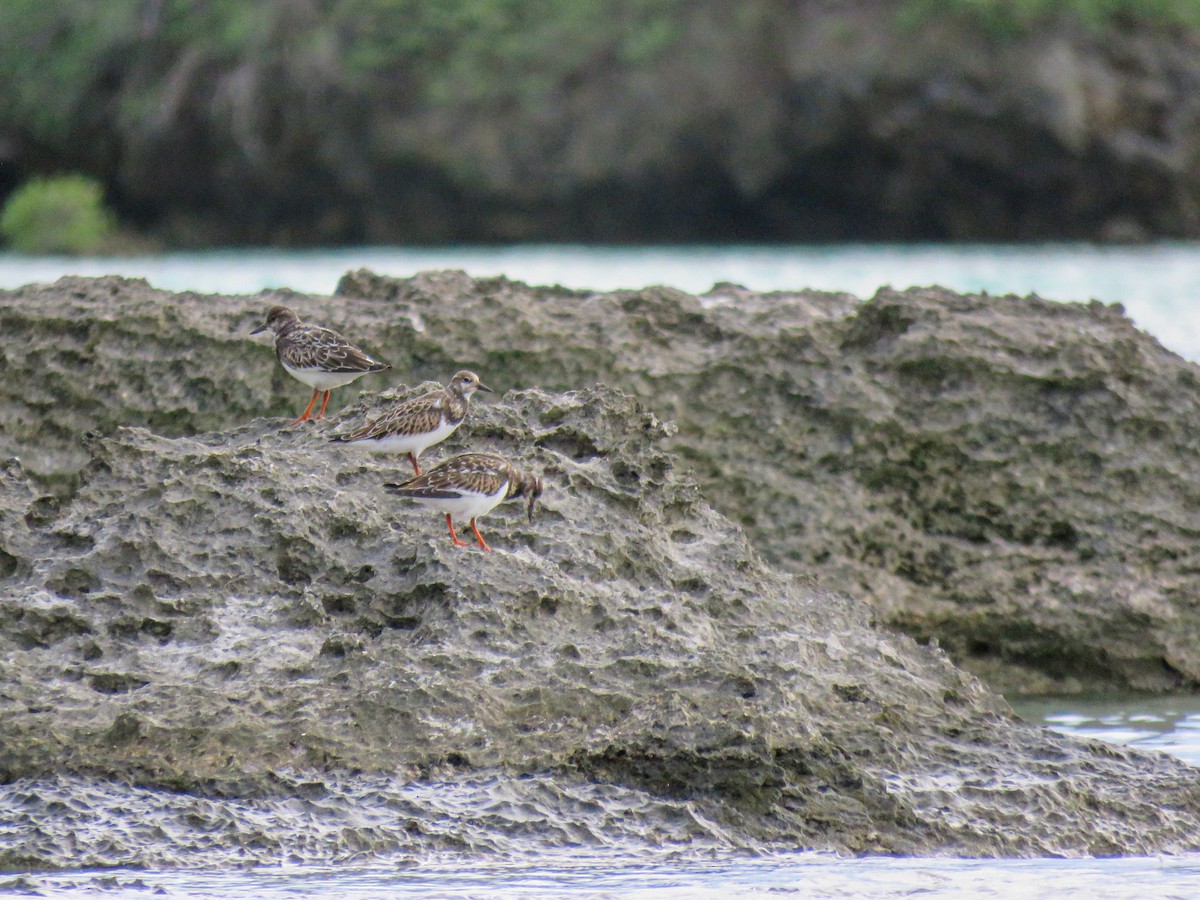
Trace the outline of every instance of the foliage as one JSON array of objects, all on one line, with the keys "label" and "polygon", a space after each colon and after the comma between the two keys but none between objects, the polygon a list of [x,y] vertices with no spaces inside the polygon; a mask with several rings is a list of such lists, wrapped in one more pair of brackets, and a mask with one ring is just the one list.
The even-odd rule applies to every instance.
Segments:
[{"label": "foliage", "polygon": [[32,254],[57,253],[83,254],[100,251],[115,233],[114,218],[103,204],[103,189],[99,182],[84,175],[70,174],[55,177],[31,179],[12,193],[0,214],[0,232],[15,251]]},{"label": "foliage", "polygon": [[548,88],[589,65],[610,60],[627,65],[643,63],[667,49],[675,41],[685,0],[623,0],[619,3],[582,2],[562,3],[557,0],[442,0],[433,4],[424,0],[340,0],[340,12],[351,31],[348,61],[353,72],[368,73],[402,68],[416,77],[425,99],[436,103],[512,98],[525,105],[536,103]]},{"label": "foliage", "polygon": [[[5,0],[0,3],[0,130],[57,150],[110,131],[113,118],[133,129],[160,114],[166,94],[181,83],[177,75],[245,69],[274,72],[279,82],[303,92],[305,68],[321,67],[325,82],[351,95],[393,90],[415,103],[452,104],[473,103],[506,104],[536,112],[561,86],[607,66],[643,66],[678,47],[684,21],[706,21],[689,15],[687,0],[279,0],[253,4],[240,0]],[[1060,22],[1075,21],[1096,29],[1131,25],[1200,31],[1200,0],[875,0],[896,8],[901,22],[916,28],[952,16],[994,37],[1017,35]],[[783,0],[756,0],[728,6],[736,14],[711,17],[710,28],[739,27],[741,11],[752,24]]]},{"label": "foliage", "polygon": [[1200,30],[1200,0],[904,0],[900,17],[905,24],[917,26],[948,16],[968,20],[993,37],[1018,36],[1057,22],[1074,21],[1094,31],[1134,24],[1151,27],[1193,31]]},{"label": "foliage", "polygon": [[119,58],[135,34],[137,3],[125,0],[97,3],[92,0],[5,0],[0,6],[0,81],[5,93],[0,115],[18,121],[35,139],[48,142],[66,138],[74,122],[86,112],[86,101],[96,83]]},{"label": "foliage", "polygon": [[[374,76],[402,74],[418,100],[435,102],[495,98],[499,93],[533,103],[547,86],[599,59],[635,65],[663,52],[674,41],[685,0],[624,0],[620,2],[533,0],[283,0],[267,4],[230,0],[163,0],[155,5],[136,0],[5,0],[0,6],[0,81],[7,95],[0,117],[10,116],[41,141],[61,141],[81,119],[107,112],[86,107],[94,95],[115,86],[121,93],[111,114],[152,108],[162,90],[161,65],[185,55],[194,66],[201,61],[264,63],[322,47],[336,47],[333,55],[349,80],[369,81]],[[118,74],[124,83],[108,85]]]}]

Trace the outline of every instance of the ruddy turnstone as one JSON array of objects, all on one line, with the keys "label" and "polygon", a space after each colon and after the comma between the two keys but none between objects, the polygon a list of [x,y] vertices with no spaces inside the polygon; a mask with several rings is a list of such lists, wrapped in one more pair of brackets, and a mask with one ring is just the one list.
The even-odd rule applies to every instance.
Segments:
[{"label": "ruddy turnstone", "polygon": [[332,441],[357,444],[377,453],[398,452],[407,453],[416,475],[421,474],[418,458],[423,451],[449,437],[464,421],[469,409],[469,398],[477,391],[493,392],[491,388],[483,384],[475,373],[465,370],[457,372],[446,387],[399,404],[380,417],[347,434],[335,436]]},{"label": "ruddy turnstone", "polygon": [[294,311],[284,306],[273,306],[268,312],[264,324],[250,332],[256,334],[271,328],[275,334],[275,348],[280,363],[289,374],[314,389],[313,397],[304,412],[292,425],[309,419],[319,393],[324,392],[324,400],[316,419],[323,419],[332,389],[346,385],[364,375],[389,369],[390,365],[374,359],[353,345],[344,337],[335,331],[301,321]]},{"label": "ruddy turnstone", "polygon": [[507,499],[528,497],[528,517],[531,522],[535,503],[544,490],[541,476],[519,470],[502,457],[488,453],[466,453],[449,458],[432,469],[403,483],[390,483],[383,485],[388,490],[444,512],[453,542],[458,546],[469,546],[468,542],[461,541],[455,531],[453,520],[468,520],[479,546],[485,551],[491,551],[476,526],[476,519],[483,516]]}]

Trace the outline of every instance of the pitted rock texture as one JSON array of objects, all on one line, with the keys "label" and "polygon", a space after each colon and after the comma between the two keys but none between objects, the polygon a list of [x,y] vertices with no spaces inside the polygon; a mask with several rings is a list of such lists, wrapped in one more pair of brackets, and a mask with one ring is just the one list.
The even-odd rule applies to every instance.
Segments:
[{"label": "pitted rock texture", "polygon": [[[287,429],[284,419],[260,419],[222,432],[170,438],[136,426],[91,439],[78,491],[61,501],[41,494],[15,461],[0,479],[0,541],[7,559],[0,589],[0,775],[37,811],[62,778],[104,779],[113,790],[145,789],[212,798],[219,808],[183,821],[252,836],[247,817],[312,781],[296,800],[306,816],[343,817],[349,789],[341,780],[321,807],[325,780],[401,774],[418,782],[477,777],[549,776],[569,792],[591,782],[643,799],[648,833],[683,834],[750,848],[814,847],[853,852],[1014,854],[1146,852],[1200,846],[1200,781],[1179,761],[1064,738],[1014,720],[1004,703],[936,650],[871,627],[867,606],[766,566],[738,526],[711,508],[668,450],[673,428],[625,393],[598,387],[559,395],[527,389],[481,404],[437,456],[467,448],[496,451],[544,473],[548,487],[532,524],[517,503],[481,521],[494,553],[453,547],[437,514],[383,494],[379,487],[408,466],[329,443],[328,437],[384,401],[370,396],[331,422]],[[178,821],[138,848],[118,813],[90,822],[89,835],[121,821],[112,843],[125,865],[177,863]],[[0,844],[9,860],[65,864],[52,825],[10,833]],[[524,791],[539,833],[568,833],[579,808],[559,809]],[[277,840],[264,825],[252,857],[270,856]],[[365,855],[380,841],[380,829],[360,820]],[[682,804],[703,826],[673,826]],[[49,805],[72,823],[79,809]]]},{"label": "pitted rock texture", "polygon": [[60,492],[68,490],[88,456],[79,435],[140,423],[168,436],[225,427],[264,413],[297,416],[309,393],[277,366],[267,340],[247,336],[272,302],[292,304],[307,318],[336,327],[396,368],[334,393],[333,410],[367,389],[402,380],[438,379],[466,365],[500,388],[536,385],[560,391],[602,380],[631,392],[679,429],[663,445],[694,473],[711,504],[740,523],[768,561],[872,604],[874,618],[923,639],[936,638],[952,657],[1006,691],[1189,689],[1200,682],[1200,624],[1193,534],[1200,532],[1196,368],[1138,331],[1117,307],[1054,303],[1034,297],[968,297],[938,289],[884,290],[866,304],[849,295],[808,292],[762,295],[724,284],[700,298],[662,288],[603,294],[435,272],[399,280],[356,271],[331,299],[274,292],[253,298],[176,295],[123,279],[71,279],[0,294],[0,452],[19,455],[26,469]]}]

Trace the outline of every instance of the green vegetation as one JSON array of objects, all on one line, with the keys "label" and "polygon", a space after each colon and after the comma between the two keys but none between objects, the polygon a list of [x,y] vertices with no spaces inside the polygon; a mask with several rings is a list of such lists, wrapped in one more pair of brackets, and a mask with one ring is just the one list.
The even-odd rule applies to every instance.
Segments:
[{"label": "green vegetation", "polygon": [[11,195],[0,214],[0,233],[15,251],[32,254],[58,253],[79,254],[101,251],[115,235],[114,218],[104,205],[102,186],[95,180],[82,175],[73,174],[29,180]]},{"label": "green vegetation", "polygon": [[[242,184],[285,183],[292,164],[347,186],[398,172],[434,193],[450,187],[502,192],[530,176],[521,169],[554,160],[562,194],[599,183],[611,171],[602,155],[614,156],[625,171],[663,151],[645,140],[624,157],[610,147],[654,127],[657,118],[679,127],[667,104],[696,95],[711,77],[760,66],[765,83],[787,84],[791,63],[770,38],[782,20],[783,0],[696,4],[683,0],[280,0],[272,3],[219,0],[6,0],[0,1],[0,130],[24,170],[79,168],[125,179],[129,219],[150,220],[174,205],[170,227],[184,232],[193,221],[198,242],[211,195],[224,211],[237,204],[211,186],[228,170]],[[824,4],[826,10],[850,9],[841,21],[822,21],[831,45],[856,39],[862,27],[919,30],[950,20],[944,48],[975,53],[974,34],[997,43],[1043,29],[1184,32],[1200,41],[1200,0],[869,0]],[[743,137],[719,132],[724,120],[740,121],[739,113],[715,112],[698,126],[713,133],[679,155],[681,162]],[[316,203],[312,196],[273,196],[280,219]],[[350,233],[366,224],[336,225],[337,214],[311,231]],[[8,232],[14,244],[43,229],[15,225]],[[594,140],[576,140],[573,124],[587,117]],[[622,114],[646,99],[644,120]],[[521,212],[505,230],[519,233],[529,214]],[[190,192],[190,165],[207,181]],[[272,226],[248,224],[244,230],[262,234]],[[736,58],[739,51],[759,54],[752,62]],[[821,56],[837,64],[836,46]],[[766,122],[781,114],[771,110],[756,120]],[[781,137],[747,134],[751,142]]]},{"label": "green vegetation", "polygon": [[535,104],[562,79],[591,65],[644,63],[669,47],[676,40],[685,0],[623,0],[619,3],[583,2],[562,3],[555,0],[341,0],[338,15],[350,28],[347,61],[352,73],[363,75],[386,71],[404,71],[413,76],[425,100],[437,103],[510,99],[524,105]]},{"label": "green vegetation", "polygon": [[[676,38],[686,0],[624,0],[620,2],[536,0],[328,0],[318,7],[292,2],[262,4],[231,0],[166,0],[156,7],[139,0],[5,0],[0,6],[0,84],[5,84],[7,113],[40,141],[61,141],[81,121],[114,114],[135,121],[155,108],[163,91],[162,68],[185,55],[192,71],[237,60],[253,60],[261,68],[308,59],[326,69],[326,79],[355,89],[381,75],[395,77],[418,100],[437,103],[506,98],[534,104],[548,87],[586,66],[607,63],[638,64],[669,48]],[[113,107],[99,110],[87,107],[118,73],[121,79]]]},{"label": "green vegetation", "polygon": [[[161,106],[169,69],[201,73],[247,61],[288,81],[307,67],[321,67],[325,81],[349,91],[398,90],[419,103],[507,102],[535,111],[566,80],[606,66],[644,64],[676,48],[689,7],[684,0],[574,0],[323,0],[318,4],[288,0],[268,4],[229,0],[162,0],[154,5],[138,0],[5,0],[0,6],[0,82],[5,88],[3,116],[32,139],[51,145],[75,138],[114,116],[128,127],[152,117]],[[917,27],[949,16],[966,20],[992,35],[1018,34],[1072,18],[1094,28],[1139,23],[1149,26],[1200,30],[1200,0],[878,0],[896,9],[902,24]],[[749,0],[712,19],[711,28],[758,27],[771,16],[772,0]]]},{"label": "green vegetation", "polygon": [[1075,21],[1090,29],[1098,31],[1108,27],[1139,24],[1151,27],[1193,31],[1200,30],[1200,0],[905,0],[900,13],[903,24],[917,27],[948,16],[967,20],[996,37],[1022,35],[1058,22]]},{"label": "green vegetation", "polygon": [[129,0],[101,3],[90,0],[9,0],[0,5],[0,82],[5,89],[4,111],[11,122],[19,122],[36,141],[56,142],[68,137],[84,111],[85,100],[137,34],[136,19],[138,4]]}]

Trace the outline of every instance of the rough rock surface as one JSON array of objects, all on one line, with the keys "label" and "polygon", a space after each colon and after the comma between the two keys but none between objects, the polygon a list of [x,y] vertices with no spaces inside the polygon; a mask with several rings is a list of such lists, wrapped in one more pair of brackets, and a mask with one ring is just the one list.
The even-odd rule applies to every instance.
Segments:
[{"label": "rough rock surface", "polygon": [[[883,292],[865,304],[850,296],[807,292],[761,296],[724,284],[700,299],[665,288],[597,295],[441,272],[394,280],[359,271],[345,278],[336,297],[202,297],[158,292],[137,281],[72,279],[0,294],[0,452],[20,455],[27,470],[67,487],[88,456],[77,435],[137,423],[171,435],[211,429],[260,414],[295,415],[307,398],[305,389],[278,369],[267,343],[246,336],[272,301],[290,302],[313,319],[340,327],[395,366],[396,377],[442,379],[465,364],[500,388],[535,384],[558,391],[603,380],[632,392],[679,429],[665,446],[689,465],[713,506],[740,522],[767,560],[872,604],[876,618],[923,639],[936,637],[954,658],[1006,691],[1188,688],[1200,682],[1200,627],[1194,537],[1200,531],[1196,367],[1162,348],[1114,307],[1052,303],[1033,297],[967,297],[936,289]],[[334,409],[355,395],[350,387],[335,394]]]},{"label": "rough rock surface", "polygon": [[598,387],[559,395],[527,389],[481,405],[443,450],[492,449],[544,472],[548,485],[537,520],[527,524],[519,507],[483,520],[494,553],[452,547],[438,515],[383,495],[378,486],[405,468],[329,444],[328,436],[375,405],[371,395],[338,421],[295,429],[268,418],[197,436],[163,437],[137,426],[89,439],[80,485],[67,499],[43,495],[13,460],[0,473],[0,720],[0,793],[17,822],[0,836],[0,867],[196,864],[254,861],[359,859],[461,845],[474,851],[624,838],[751,848],[814,847],[853,852],[995,854],[1140,853],[1200,846],[1200,780],[1179,761],[1063,737],[1016,721],[1002,702],[936,650],[871,627],[867,606],[766,566],[738,527],[710,507],[667,450],[671,428],[627,394]]}]

